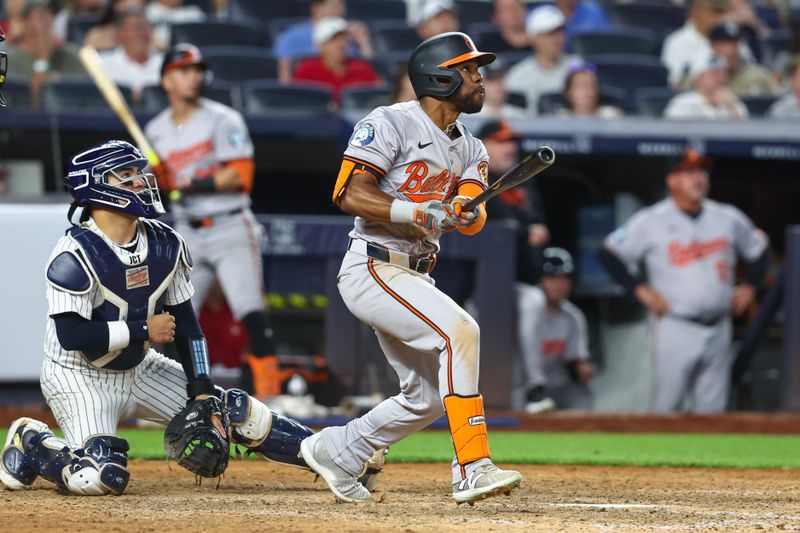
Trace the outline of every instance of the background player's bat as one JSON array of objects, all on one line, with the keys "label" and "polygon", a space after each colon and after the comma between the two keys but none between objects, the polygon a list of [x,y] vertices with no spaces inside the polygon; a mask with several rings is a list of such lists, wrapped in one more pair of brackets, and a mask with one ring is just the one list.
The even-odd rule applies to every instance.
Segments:
[{"label": "background player's bat", "polygon": [[127,103],[116,85],[109,77],[103,68],[99,55],[95,49],[89,46],[83,46],[79,52],[79,57],[86,70],[109,105],[120,119],[136,144],[143,151],[151,166],[157,166],[160,162],[156,153],[148,141],[132,113]]},{"label": "background player's bat", "polygon": [[472,210],[475,206],[496,196],[504,191],[521,184],[538,174],[553,164],[555,160],[555,154],[551,147],[543,146],[536,152],[529,154],[502,176],[486,190],[471,200],[464,204],[462,210],[467,211]]}]

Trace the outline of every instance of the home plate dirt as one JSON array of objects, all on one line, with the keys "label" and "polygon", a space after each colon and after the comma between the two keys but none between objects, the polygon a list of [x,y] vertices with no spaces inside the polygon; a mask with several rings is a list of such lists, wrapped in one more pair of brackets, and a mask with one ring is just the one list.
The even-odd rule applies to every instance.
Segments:
[{"label": "home plate dirt", "polygon": [[729,531],[800,530],[800,470],[755,470],[556,466],[518,466],[525,477],[524,486],[510,497],[497,497],[470,505],[456,506],[450,496],[448,464],[388,464],[371,503],[357,505],[337,503],[323,482],[307,472],[257,461],[233,461],[217,490],[215,480],[206,480],[198,487],[192,475],[177,466],[158,461],[133,461],[130,466],[132,480],[124,496],[82,497],[59,495],[45,482],[37,481],[33,489],[21,492],[0,491],[0,531],[147,531],[316,532],[398,531],[402,532],[539,531]]}]

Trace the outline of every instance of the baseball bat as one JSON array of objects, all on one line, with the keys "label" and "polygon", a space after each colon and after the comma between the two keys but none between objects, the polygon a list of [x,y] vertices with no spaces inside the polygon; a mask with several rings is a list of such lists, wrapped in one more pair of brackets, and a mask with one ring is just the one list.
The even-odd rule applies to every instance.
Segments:
[{"label": "baseball bat", "polygon": [[496,196],[509,189],[519,185],[545,170],[553,164],[555,160],[555,153],[551,147],[543,146],[536,152],[529,154],[513,167],[501,176],[495,183],[490,186],[483,192],[463,205],[462,210],[467,211],[471,210],[478,205]]},{"label": "baseball bat", "polygon": [[139,148],[143,151],[151,166],[157,166],[160,162],[157,154],[148,141],[116,84],[112,81],[103,68],[99,55],[93,47],[83,46],[79,52],[79,57],[86,70],[112,110],[116,113]]}]

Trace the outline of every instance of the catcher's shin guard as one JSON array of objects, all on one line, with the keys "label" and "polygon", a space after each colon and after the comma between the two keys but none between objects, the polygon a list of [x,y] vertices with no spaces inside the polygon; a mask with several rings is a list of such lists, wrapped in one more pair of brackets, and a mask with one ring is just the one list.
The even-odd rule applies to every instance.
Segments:
[{"label": "catcher's shin guard", "polygon": [[462,466],[480,459],[491,457],[488,444],[488,437],[482,396],[478,394],[469,396],[463,396],[452,394],[444,397],[444,403],[458,463]]},{"label": "catcher's shin guard", "polygon": [[130,475],[127,469],[127,453],[129,449],[129,444],[125,439],[111,435],[94,435],[86,439],[83,448],[75,451],[72,463],[63,475],[68,491],[74,494],[98,496],[108,494],[120,495],[126,487],[129,481]]}]

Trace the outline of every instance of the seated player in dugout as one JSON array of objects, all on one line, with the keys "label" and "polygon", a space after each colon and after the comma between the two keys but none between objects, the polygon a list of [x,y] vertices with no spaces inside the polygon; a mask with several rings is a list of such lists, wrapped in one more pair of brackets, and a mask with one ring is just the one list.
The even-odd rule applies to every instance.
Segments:
[{"label": "seated player in dugout", "polygon": [[169,194],[176,227],[185,240],[194,258],[193,280],[195,291],[192,302],[198,315],[214,279],[218,280],[235,317],[243,323],[250,339],[250,353],[242,359],[242,387],[261,399],[280,394],[280,381],[276,374],[277,362],[264,297],[261,243],[263,230],[250,209],[254,174],[254,149],[244,120],[240,113],[222,104],[202,97],[207,65],[197,48],[189,44],[178,44],[166,52],[161,70],[161,83],[170,105],[147,124],[145,132],[162,162],[156,172]]},{"label": "seated player in dugout", "polygon": [[[170,425],[164,439],[173,458],[194,473],[212,478],[225,472],[232,443],[239,444],[272,461],[307,468],[298,455],[300,441],[313,433],[309,428],[271,412],[263,403],[238,389],[224,390],[215,386],[210,375],[207,346],[191,304],[193,260],[180,234],[156,219],[164,212],[154,174],[147,173],[147,159],[134,147],[125,141],[107,141],[72,157],[64,183],[74,199],[67,215],[71,223],[76,210],[83,207],[79,220],[58,240],[46,267],[47,320],[44,358],[40,380],[43,394],[65,437],[57,438],[46,424],[30,418],[19,418],[11,425],[1,454],[0,483],[11,489],[23,489],[40,477],[55,484],[62,492],[83,495],[121,494],[131,477],[127,468],[128,441],[116,435],[119,421],[132,416]],[[180,363],[158,353],[150,345],[175,343]],[[204,421],[191,429],[174,421]]]},{"label": "seated player in dugout", "polygon": [[460,114],[480,112],[485,95],[479,67],[494,61],[496,54],[478,51],[470,38],[461,32],[439,34],[421,43],[410,56],[408,71],[417,99],[375,109],[356,125],[344,154],[332,199],[343,211],[356,217],[338,279],[339,292],[352,314],[373,328],[386,357],[400,378],[400,392],[344,426],[328,428],[301,442],[301,455],[315,472],[320,474],[340,501],[363,502],[371,499],[370,491],[355,479],[365,459],[447,414],[455,455],[451,466],[452,494],[456,503],[468,503],[511,491],[522,483],[520,472],[499,469],[491,460],[483,399],[478,390],[480,355],[479,328],[475,320],[435,285],[431,277],[442,234],[457,231],[472,236],[482,229],[487,218],[482,204],[466,211],[465,204],[488,187],[488,157],[483,145],[458,119]]},{"label": "seated player in dugout", "polygon": [[528,318],[518,323],[520,348],[526,373],[526,412],[534,414],[554,409],[573,409],[590,410],[593,406],[593,396],[588,384],[594,374],[594,367],[589,361],[587,324],[583,312],[568,300],[572,290],[572,276],[575,270],[572,256],[563,248],[551,247],[544,250],[540,281],[538,286],[525,286],[526,296],[518,298],[519,316]]}]

